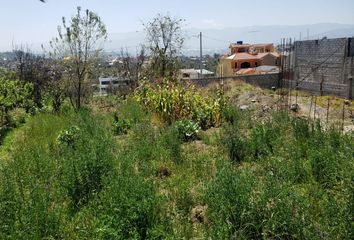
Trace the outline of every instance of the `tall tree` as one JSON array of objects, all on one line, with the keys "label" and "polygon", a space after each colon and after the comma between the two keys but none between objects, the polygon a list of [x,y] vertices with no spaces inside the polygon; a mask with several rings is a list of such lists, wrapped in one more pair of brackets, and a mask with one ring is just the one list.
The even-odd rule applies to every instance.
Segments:
[{"label": "tall tree", "polygon": [[99,16],[89,10],[85,10],[83,14],[81,11],[81,7],[78,7],[76,15],[72,17],[68,23],[64,16],[62,20],[62,26],[58,26],[59,37],[52,42],[55,54],[61,53],[65,67],[66,73],[71,83],[72,89],[70,96],[71,101],[75,109],[78,110],[81,108],[84,94],[84,84],[90,77],[91,72],[97,60],[103,44],[107,37],[106,27]]},{"label": "tall tree", "polygon": [[162,77],[173,76],[176,72],[177,68],[176,67],[177,57],[182,47],[184,42],[184,38],[182,32],[182,23],[185,21],[182,19],[174,18],[168,15],[163,15],[159,14],[149,22],[145,23],[144,26],[147,35],[148,47],[151,52],[151,69],[154,73],[154,77]]}]

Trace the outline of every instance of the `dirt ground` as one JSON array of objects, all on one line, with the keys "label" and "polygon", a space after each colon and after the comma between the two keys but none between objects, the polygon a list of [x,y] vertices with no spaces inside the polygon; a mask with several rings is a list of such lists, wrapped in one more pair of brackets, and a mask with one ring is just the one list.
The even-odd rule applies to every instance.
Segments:
[{"label": "dirt ground", "polygon": [[[320,120],[323,125],[328,126],[335,126],[341,128],[346,132],[354,132],[354,101],[350,101],[345,99],[333,96],[316,96],[306,92],[300,91],[293,91],[282,98],[277,90],[269,90],[250,85],[240,81],[233,81],[224,83],[224,90],[225,94],[230,100],[232,104],[242,109],[255,112],[258,117],[267,117],[272,111],[276,111],[280,109],[287,110],[295,116],[306,118],[313,120]],[[293,111],[295,107],[297,111]]]}]

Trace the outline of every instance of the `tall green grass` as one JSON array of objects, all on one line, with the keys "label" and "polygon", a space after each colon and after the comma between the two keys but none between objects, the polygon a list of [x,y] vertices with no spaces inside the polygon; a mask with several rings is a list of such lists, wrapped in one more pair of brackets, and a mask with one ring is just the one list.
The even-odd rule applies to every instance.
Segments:
[{"label": "tall green grass", "polygon": [[[0,239],[72,239],[93,238],[110,239],[145,238],[151,235],[159,235],[150,229],[155,229],[156,216],[155,212],[159,209],[158,202],[153,185],[138,174],[133,171],[133,163],[119,148],[113,137],[112,129],[105,125],[105,119],[95,116],[88,111],[83,111],[79,113],[69,113],[59,116],[48,114],[40,114],[32,118],[18,134],[18,140],[10,155],[11,160],[2,164],[0,175],[0,212],[2,216],[0,220]],[[58,142],[58,135],[73,126],[77,127],[78,133],[73,142],[69,145]]]},{"label": "tall green grass", "polygon": [[249,129],[243,129],[245,119],[240,115],[224,127],[221,144],[230,160],[231,166],[225,166],[210,184],[206,192],[206,201],[209,207],[209,217],[211,228],[207,231],[212,238],[257,239],[351,239],[353,232],[352,210],[354,166],[354,140],[351,134],[343,134],[334,128],[325,131],[318,123],[312,123],[302,119],[294,118],[280,113],[263,123],[256,123]]},{"label": "tall green grass", "polygon": [[[7,153],[7,160],[0,162],[0,239],[209,239],[353,239],[353,213],[354,146],[353,135],[343,134],[334,128],[325,130],[319,124],[281,114],[277,114],[263,122],[250,121],[252,115],[230,108],[225,109],[222,130],[212,129],[200,134],[202,140],[184,142],[175,126],[166,126],[151,119],[151,115],[133,101],[128,100],[120,103],[114,111],[98,114],[87,109],[77,113],[68,109],[57,115],[41,113],[31,118],[5,141],[12,144]],[[114,131],[114,113],[130,122],[131,126],[124,135],[115,136]],[[192,216],[198,206],[205,211],[202,216]]]}]

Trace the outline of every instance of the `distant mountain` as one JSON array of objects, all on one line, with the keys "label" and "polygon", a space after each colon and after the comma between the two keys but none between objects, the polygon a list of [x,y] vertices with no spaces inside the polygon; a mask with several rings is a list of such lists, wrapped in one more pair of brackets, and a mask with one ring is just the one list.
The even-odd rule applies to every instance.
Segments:
[{"label": "distant mountain", "polygon": [[[307,39],[307,31],[309,34],[309,39],[320,39],[324,37],[330,38],[347,37],[354,37],[354,24],[319,23],[321,24],[284,26],[280,25],[276,26],[260,26],[238,27],[232,27],[221,29],[199,29],[195,28],[185,29],[184,34],[186,39],[183,54],[190,56],[195,56],[199,55],[199,40],[198,36],[200,32],[203,32],[203,54],[225,53],[228,49],[230,43],[238,41],[243,41],[249,43],[271,43],[278,44],[281,38],[292,38],[298,40],[300,39],[300,34],[302,40]],[[110,52],[119,53],[123,49],[127,49],[131,54],[135,54],[138,46],[145,42],[145,35],[144,31],[134,31],[136,32],[114,33],[109,33],[108,40],[105,45],[105,51],[109,53]],[[41,52],[41,43],[29,43],[31,50]]]},{"label": "distant mountain", "polygon": [[[350,37],[354,36],[354,24],[319,23],[321,24],[287,26],[261,26],[239,27],[233,27],[221,29],[200,29],[194,28],[190,29],[186,29],[184,34],[186,39],[185,46],[182,52],[187,55],[199,55],[199,40],[198,36],[199,32],[203,32],[203,50],[205,54],[223,53],[227,50],[228,46],[231,42],[242,41],[249,43],[263,43],[268,42],[276,44],[279,43],[281,38],[292,38],[298,40],[300,39],[300,34],[302,40],[307,39],[307,33],[309,33],[309,39],[317,39],[325,37],[329,38],[346,37]],[[132,53],[136,53],[136,47],[145,42],[144,32],[140,31],[141,32],[117,33],[109,34],[109,41],[105,44],[106,51],[118,51],[122,48],[128,49]]]}]

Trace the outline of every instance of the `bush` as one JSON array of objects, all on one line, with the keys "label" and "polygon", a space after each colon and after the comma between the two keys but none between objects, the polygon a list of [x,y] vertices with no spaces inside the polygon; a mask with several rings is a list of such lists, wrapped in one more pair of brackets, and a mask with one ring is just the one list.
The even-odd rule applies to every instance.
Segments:
[{"label": "bush", "polygon": [[[275,114],[268,122],[254,124],[252,129],[244,128],[242,114],[237,122],[231,119],[223,128],[221,142],[228,154],[231,161],[242,164],[231,167],[225,167],[209,185],[206,196],[212,229],[209,233],[212,238],[261,239],[350,239],[352,225],[352,221],[348,214],[351,210],[353,175],[354,164],[352,160],[354,151],[353,136],[349,134],[345,135],[333,129],[324,130],[319,123],[312,124],[302,119],[296,119],[280,114]],[[257,158],[257,162],[245,162]],[[245,183],[252,183],[251,187]]]},{"label": "bush", "polygon": [[11,119],[9,113],[12,110],[18,108],[29,109],[33,104],[32,97],[33,85],[29,83],[23,83],[18,80],[9,79],[9,76],[0,74],[0,125],[11,125]]},{"label": "bush", "polygon": [[[17,143],[11,150],[10,159],[7,163],[1,163],[0,174],[0,212],[6,214],[6,218],[0,218],[0,239],[63,239],[63,230],[70,221],[69,219],[92,201],[103,188],[103,181],[113,169],[112,140],[98,123],[101,122],[88,113],[79,113],[74,115],[60,116],[45,114],[39,114],[29,120],[25,126],[19,132]],[[57,137],[60,132],[64,133],[66,128],[70,132],[72,124],[80,129],[80,137],[71,138],[72,134],[63,134],[63,144],[57,145]],[[75,148],[70,144],[74,143]]]},{"label": "bush", "polygon": [[98,225],[100,239],[148,239],[163,238],[163,233],[157,230],[163,228],[164,223],[160,220],[158,215],[159,211],[159,204],[160,200],[156,197],[156,193],[151,183],[147,182],[141,177],[131,172],[131,170],[125,169],[125,173],[122,173],[122,175],[111,177],[105,188],[100,195],[99,201],[95,203],[92,207],[99,206],[98,213],[99,222]]},{"label": "bush", "polygon": [[248,172],[234,171],[228,165],[218,173],[215,180],[211,183],[207,189],[205,200],[208,206],[208,218],[212,227],[210,233],[210,237],[216,239],[245,239],[245,237],[256,239],[260,237],[258,224],[259,220],[255,210],[255,198],[253,197],[256,191],[256,178],[252,173]]},{"label": "bush", "polygon": [[237,164],[243,162],[249,154],[250,150],[246,140],[243,138],[240,130],[238,126],[232,125],[225,125],[223,129],[221,144],[222,149],[223,147],[227,152],[229,157],[232,162]]},{"label": "bush", "polygon": [[183,159],[182,158],[182,153],[181,144],[182,142],[180,134],[177,128],[173,126],[164,130],[161,135],[160,140],[161,142],[162,140],[162,144],[168,151],[169,149],[170,160],[171,158],[174,163],[181,163]]},{"label": "bush", "polygon": [[274,153],[275,150],[277,145],[276,142],[280,138],[281,134],[279,127],[275,126],[268,122],[268,123],[256,125],[251,131],[250,136],[249,143],[254,159],[256,160],[260,158]]},{"label": "bush", "polygon": [[128,131],[131,127],[130,121],[119,118],[117,114],[114,115],[114,120],[113,124],[114,128],[114,133],[117,135],[123,135],[128,133]]},{"label": "bush", "polygon": [[174,127],[177,131],[180,139],[185,142],[192,141],[196,139],[199,128],[198,123],[188,120],[182,120],[174,123]]},{"label": "bush", "polygon": [[60,132],[60,133],[57,138],[57,141],[61,144],[65,144],[68,146],[74,146],[75,141],[79,138],[80,128],[79,128],[76,126],[71,126],[71,127]]},{"label": "bush", "polygon": [[132,124],[136,124],[141,123],[149,119],[149,113],[145,110],[147,109],[142,109],[142,107],[137,101],[132,98],[128,98],[128,99],[122,102],[118,107],[118,111],[117,113],[121,118],[126,119]]}]

